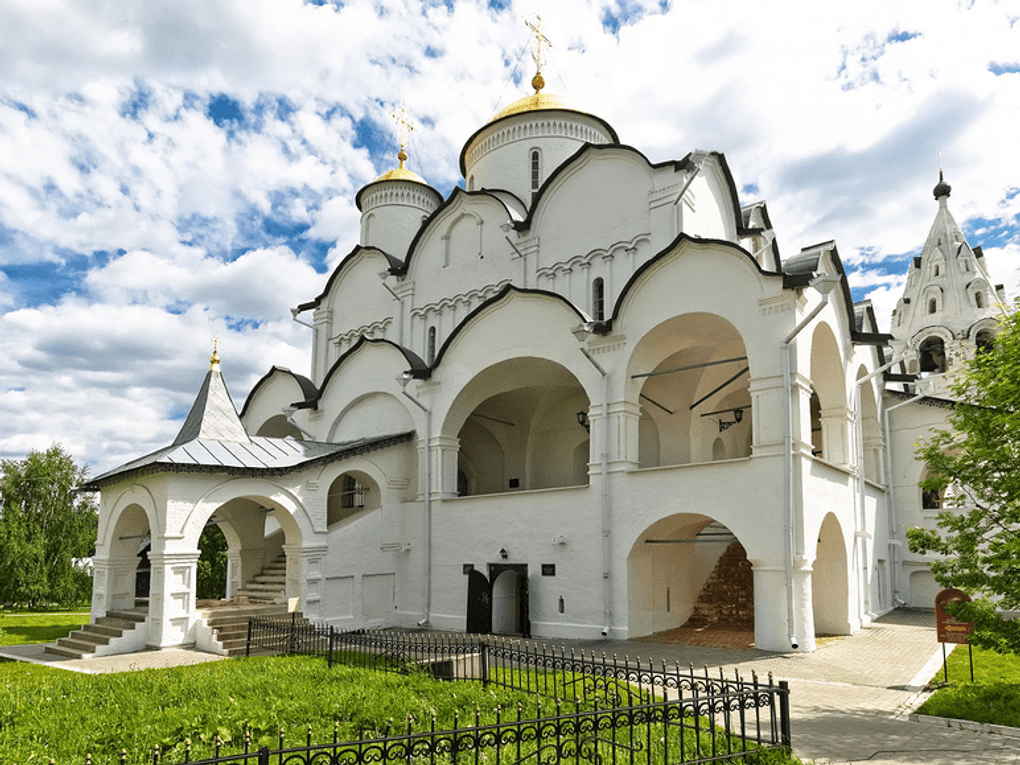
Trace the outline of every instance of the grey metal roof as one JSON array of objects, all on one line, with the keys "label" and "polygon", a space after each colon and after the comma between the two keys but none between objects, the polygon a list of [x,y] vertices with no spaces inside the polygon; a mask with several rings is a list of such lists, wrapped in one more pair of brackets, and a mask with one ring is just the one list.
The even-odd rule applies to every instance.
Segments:
[{"label": "grey metal roof", "polygon": [[249,436],[239,418],[223,379],[218,360],[214,359],[184,424],[174,441],[174,446],[199,439],[241,442],[249,442]]},{"label": "grey metal roof", "polygon": [[81,490],[98,491],[102,485],[131,474],[175,473],[188,472],[195,473],[245,475],[281,475],[318,463],[334,461],[410,440],[415,432],[382,435],[338,443],[330,443],[255,436],[249,436],[234,407],[220,370],[218,358],[214,355],[211,366],[183,426],[171,445],[129,462],[94,478],[81,486]]},{"label": "grey metal roof", "polygon": [[318,463],[329,462],[380,449],[410,440],[414,435],[414,431],[335,443],[302,441],[286,438],[252,437],[246,442],[223,441],[214,439],[200,439],[172,445],[127,463],[92,479],[80,488],[86,490],[98,490],[101,485],[130,474],[177,473],[181,472],[244,475],[281,475]]}]

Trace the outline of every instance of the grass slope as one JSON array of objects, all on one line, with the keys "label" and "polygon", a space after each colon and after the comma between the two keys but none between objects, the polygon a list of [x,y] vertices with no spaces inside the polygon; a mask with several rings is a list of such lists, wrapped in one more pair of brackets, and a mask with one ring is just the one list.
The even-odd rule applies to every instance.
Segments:
[{"label": "grass slope", "polygon": [[[1020,656],[998,654],[992,651],[977,648],[973,649],[975,681],[971,684],[967,646],[960,646],[950,654],[948,662],[949,684],[935,692],[916,712],[922,714],[1016,727],[1020,727]],[[944,675],[940,667],[939,673],[931,680],[933,684],[942,683]]]}]

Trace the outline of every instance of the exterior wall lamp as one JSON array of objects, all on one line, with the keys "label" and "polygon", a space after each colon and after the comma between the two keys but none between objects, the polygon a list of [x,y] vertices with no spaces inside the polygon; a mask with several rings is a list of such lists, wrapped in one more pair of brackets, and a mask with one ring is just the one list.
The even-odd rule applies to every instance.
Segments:
[{"label": "exterior wall lamp", "polygon": [[590,433],[590,424],[587,412],[583,411],[579,411],[576,415],[578,424],[582,426],[586,431]]},{"label": "exterior wall lamp", "polygon": [[743,417],[743,410],[738,408],[732,410],[734,421],[727,421],[719,420],[719,432],[724,432],[732,426],[741,422]]}]

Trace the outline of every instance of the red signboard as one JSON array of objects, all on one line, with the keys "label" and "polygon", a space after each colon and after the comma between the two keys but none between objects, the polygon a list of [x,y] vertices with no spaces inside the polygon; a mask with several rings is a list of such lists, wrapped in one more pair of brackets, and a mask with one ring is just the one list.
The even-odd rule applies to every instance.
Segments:
[{"label": "red signboard", "polygon": [[937,639],[939,643],[967,644],[969,635],[973,632],[974,626],[972,622],[962,622],[946,612],[944,607],[950,602],[970,602],[970,596],[957,588],[947,588],[938,593],[935,599],[935,603],[937,634]]}]

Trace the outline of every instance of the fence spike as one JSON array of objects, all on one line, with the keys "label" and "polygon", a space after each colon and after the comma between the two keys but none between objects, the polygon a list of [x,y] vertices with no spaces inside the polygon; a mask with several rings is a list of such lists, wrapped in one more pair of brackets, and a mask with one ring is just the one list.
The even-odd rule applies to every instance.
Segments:
[{"label": "fence spike", "polygon": [[[121,765],[124,765],[127,761],[127,752],[125,748],[122,748],[120,754],[120,761]],[[188,751],[190,755],[190,743]],[[53,762],[51,759],[51,763]]]},{"label": "fence spike", "polygon": [[768,673],[768,677],[770,687],[773,683],[773,674],[771,670]]}]

